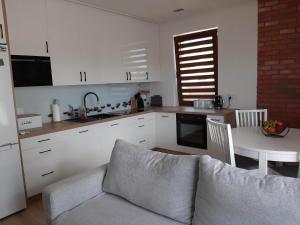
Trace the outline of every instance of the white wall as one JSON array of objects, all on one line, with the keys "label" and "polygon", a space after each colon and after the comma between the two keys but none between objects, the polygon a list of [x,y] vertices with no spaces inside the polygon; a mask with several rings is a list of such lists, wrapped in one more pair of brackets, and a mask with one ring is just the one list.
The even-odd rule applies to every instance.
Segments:
[{"label": "white wall", "polygon": [[257,66],[257,1],[250,1],[233,7],[216,9],[203,14],[167,23],[161,25],[160,30],[160,51],[161,69],[162,83],[152,85],[152,92],[160,94],[163,96],[164,105],[173,106],[178,105],[173,48],[173,35],[176,35],[188,32],[216,27],[219,28],[218,36],[219,56],[219,95],[232,95],[232,107],[243,108],[256,108],[256,102]]},{"label": "white wall", "polygon": [[[109,103],[113,106],[118,103],[122,103],[124,101],[129,101],[132,96],[137,93],[140,89],[145,90],[149,89],[148,84],[141,85],[135,84],[122,84],[118,85],[99,85],[55,87],[33,87],[15,88],[16,104],[17,108],[22,108],[26,114],[31,113],[41,114],[42,116],[43,122],[49,122],[52,120],[48,116],[51,112],[50,106],[54,99],[58,99],[60,103],[61,108],[61,112],[68,111],[68,105],[72,105],[75,109],[79,107],[83,104],[83,97],[86,93],[91,91],[97,93],[100,98],[99,106],[103,106]],[[96,106],[97,102],[95,97],[91,95],[87,99],[87,106]],[[107,108],[102,112],[112,111],[111,108]],[[121,110],[124,108],[121,106],[120,108],[114,110]],[[67,119],[67,116],[63,116],[63,119]],[[128,109],[131,107],[127,107]]]}]

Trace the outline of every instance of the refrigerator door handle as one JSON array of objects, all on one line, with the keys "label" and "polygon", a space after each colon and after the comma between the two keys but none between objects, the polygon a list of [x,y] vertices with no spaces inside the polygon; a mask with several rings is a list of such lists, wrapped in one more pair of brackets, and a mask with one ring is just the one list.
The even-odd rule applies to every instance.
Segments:
[{"label": "refrigerator door handle", "polygon": [[[1,145],[0,144],[0,148],[9,147],[11,147],[15,145],[18,145],[18,143],[9,143]],[[1,151],[1,150],[0,149],[0,151]]]}]

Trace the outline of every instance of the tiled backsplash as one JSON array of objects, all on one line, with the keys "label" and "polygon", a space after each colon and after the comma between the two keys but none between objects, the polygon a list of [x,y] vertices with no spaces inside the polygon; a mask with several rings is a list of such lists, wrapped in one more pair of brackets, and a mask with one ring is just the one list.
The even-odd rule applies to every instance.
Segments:
[{"label": "tiled backsplash", "polygon": [[[69,104],[75,108],[79,108],[83,103],[83,97],[88,92],[95,92],[99,97],[99,106],[97,103],[95,96],[92,95],[87,97],[87,107],[106,106],[104,110],[101,112],[107,112],[115,110],[121,110],[124,109],[123,102],[128,102],[133,95],[137,93],[141,89],[149,89],[148,84],[139,85],[137,84],[119,84],[117,85],[101,85],[79,86],[50,87],[37,87],[15,88],[16,100],[17,109],[18,108],[24,109],[24,113],[32,113],[41,114],[43,122],[50,122],[51,118],[47,116],[51,113],[51,105],[54,99],[58,99],[60,104],[61,113],[63,119],[67,119],[68,115],[63,115],[63,112],[69,111]],[[118,103],[120,103],[119,108],[115,107]],[[107,107],[108,104],[111,104],[111,107]],[[125,107],[129,110],[130,106]]]}]

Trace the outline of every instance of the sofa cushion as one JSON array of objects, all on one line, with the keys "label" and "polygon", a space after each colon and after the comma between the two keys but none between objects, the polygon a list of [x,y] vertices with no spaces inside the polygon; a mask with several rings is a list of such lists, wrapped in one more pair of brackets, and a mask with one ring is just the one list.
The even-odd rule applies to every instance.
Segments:
[{"label": "sofa cushion", "polygon": [[50,224],[55,225],[185,225],[178,222],[154,213],[134,205],[129,202],[114,195],[105,194],[97,197],[88,201],[77,207],[61,215],[55,220]]},{"label": "sofa cushion", "polygon": [[278,176],[267,176],[255,174],[251,171],[235,168],[220,161],[213,159],[208,156],[204,156],[200,158],[199,177],[196,198],[196,205],[193,223],[195,225],[282,225],[286,224],[291,225],[300,225],[300,179],[290,178]]},{"label": "sofa cushion", "polygon": [[126,142],[121,140],[117,140],[114,147],[111,158],[104,181],[103,188],[105,192],[111,193],[122,197],[137,205],[180,222],[190,224],[194,208],[194,197],[196,189],[196,185],[198,166],[198,157],[194,156],[177,156],[151,151]]}]

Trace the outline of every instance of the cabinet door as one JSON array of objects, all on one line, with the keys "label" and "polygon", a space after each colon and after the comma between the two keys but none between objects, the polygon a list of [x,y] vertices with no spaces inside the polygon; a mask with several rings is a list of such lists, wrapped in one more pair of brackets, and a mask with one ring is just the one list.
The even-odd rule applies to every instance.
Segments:
[{"label": "cabinet door", "polygon": [[169,149],[173,149],[177,144],[176,121],[176,114],[174,113],[156,113],[156,133],[157,147],[165,148]]},{"label": "cabinet door", "polygon": [[3,9],[2,1],[0,1],[0,44],[6,43],[6,38],[4,24],[4,17],[3,13],[4,7]]},{"label": "cabinet door", "polygon": [[8,29],[10,41],[11,53],[15,55],[27,55],[44,56],[48,56],[47,35],[46,4],[46,0],[5,0],[6,8],[8,25]]},{"label": "cabinet door", "polygon": [[88,126],[80,128],[69,131],[67,139],[69,140],[65,142],[66,148],[64,159],[64,173],[68,176],[76,174],[96,167],[106,162],[106,156],[102,156],[102,148],[101,143],[98,137],[99,131],[93,126]]},{"label": "cabinet door", "polygon": [[11,74],[10,65],[10,61],[6,45],[2,45],[0,52],[0,58],[3,60],[4,66],[0,66],[0,138],[0,146],[8,144],[8,143],[17,142],[18,139],[17,134],[17,129],[15,113],[13,94]]},{"label": "cabinet door", "polygon": [[48,0],[47,4],[49,43],[51,43],[51,61],[53,81],[54,85],[77,85],[84,84],[84,66],[82,62],[83,37],[81,22],[84,17],[81,12],[82,10],[80,5],[65,1],[55,0]]},{"label": "cabinet door", "polygon": [[26,207],[25,194],[23,180],[21,162],[19,150],[19,146],[15,144],[11,149],[4,151],[0,151],[0,185],[1,183],[0,190],[0,218],[2,218],[21,210]]}]

